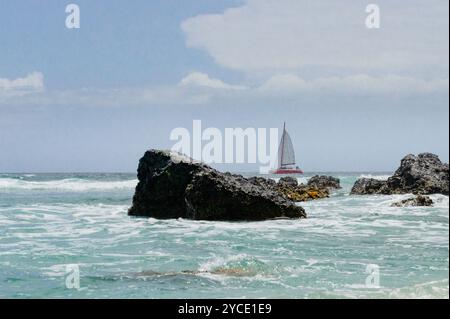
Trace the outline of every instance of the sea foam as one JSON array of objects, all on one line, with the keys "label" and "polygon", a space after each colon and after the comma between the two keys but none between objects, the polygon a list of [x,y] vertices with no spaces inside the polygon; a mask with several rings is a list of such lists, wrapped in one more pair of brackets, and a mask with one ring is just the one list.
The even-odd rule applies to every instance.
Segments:
[{"label": "sea foam", "polygon": [[103,181],[73,178],[57,180],[41,181],[27,181],[19,179],[7,178],[0,178],[0,190],[40,190],[63,191],[72,191],[77,192],[103,190],[128,189],[133,189],[137,183],[136,179],[131,180],[113,181]]},{"label": "sea foam", "polygon": [[391,175],[387,175],[383,174],[380,175],[376,174],[362,174],[358,177],[361,178],[369,178],[378,180],[382,180],[382,181],[386,180],[391,177]]}]

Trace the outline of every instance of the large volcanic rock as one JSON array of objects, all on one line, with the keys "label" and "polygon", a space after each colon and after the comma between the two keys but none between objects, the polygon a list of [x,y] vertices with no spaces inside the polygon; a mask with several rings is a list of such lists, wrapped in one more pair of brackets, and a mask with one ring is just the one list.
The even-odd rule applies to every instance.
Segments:
[{"label": "large volcanic rock", "polygon": [[187,218],[201,220],[228,220],[232,221],[243,220],[262,220],[280,217],[297,218],[305,218],[306,214],[303,208],[299,207],[276,191],[273,182],[260,178],[254,178],[248,179],[241,176],[228,173],[222,173],[204,164],[195,161],[183,155],[173,152],[166,151],[150,150],[140,160],[138,170],[138,182],[133,200],[133,204],[129,211],[129,215],[152,217],[161,219],[180,218]]},{"label": "large volcanic rock", "polygon": [[372,179],[361,179],[356,182],[352,189],[351,194],[363,195],[364,194],[404,194],[408,193],[419,194],[440,194],[449,195],[449,165],[441,162],[437,155],[426,153],[422,153],[417,156],[413,155],[408,155],[402,159],[401,164],[393,176],[386,181],[379,181]]}]

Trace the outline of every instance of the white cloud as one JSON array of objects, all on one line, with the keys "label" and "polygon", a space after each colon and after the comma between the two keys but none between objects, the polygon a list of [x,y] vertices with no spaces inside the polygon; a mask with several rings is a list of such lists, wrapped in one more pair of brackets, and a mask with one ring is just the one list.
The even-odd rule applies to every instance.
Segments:
[{"label": "white cloud", "polygon": [[184,78],[180,81],[180,85],[183,86],[199,87],[216,89],[237,90],[243,90],[247,88],[244,86],[234,85],[228,84],[223,81],[219,79],[210,78],[208,74],[203,73],[199,72],[194,72],[189,74]]},{"label": "white cloud", "polygon": [[[17,95],[7,100],[8,105],[37,105],[101,107],[158,106],[180,106],[196,104],[213,105],[224,101],[248,105],[260,105],[267,98],[274,100],[286,97],[293,99],[302,99],[306,94],[320,99],[323,95],[334,96],[338,100],[343,96],[348,97],[365,96],[380,97],[387,101],[392,95],[403,97],[433,95],[448,95],[449,87],[449,82],[448,78],[430,80],[395,75],[379,76],[373,76],[362,74],[339,77],[322,77],[311,79],[306,79],[294,74],[283,74],[275,75],[259,84],[250,87],[246,86],[228,84],[218,79],[213,79],[206,74],[200,73],[191,73],[180,81],[178,85],[162,87],[125,88],[100,90],[94,89],[85,89],[41,92],[36,94],[29,94]],[[36,89],[41,85],[30,85]]]},{"label": "white cloud", "polygon": [[290,74],[274,75],[256,90],[263,94],[275,95],[291,95],[300,94],[305,92],[321,94],[330,94],[354,96],[363,95],[371,95],[376,96],[394,94],[408,96],[415,95],[441,93],[448,93],[449,87],[449,82],[448,78],[444,79],[425,80],[417,78],[407,77],[395,75],[390,75],[377,77],[361,74],[343,77],[323,77],[310,80],[306,80],[298,76]]},{"label": "white cloud", "polygon": [[4,78],[0,78],[0,98],[9,98],[19,96],[21,96],[32,93],[41,92],[44,90],[44,78],[42,73],[38,72],[33,72],[22,78],[12,79]]},{"label": "white cloud", "polygon": [[431,67],[448,69],[448,54],[449,50],[448,33],[448,1],[436,0],[414,0],[406,2],[398,0],[377,0],[381,10],[381,29],[367,29],[365,25],[367,1],[339,0],[308,1],[304,0],[246,0],[244,5],[226,10],[221,14],[204,14],[185,20],[181,26],[185,34],[188,47],[206,50],[219,65],[229,68],[249,72],[271,71],[280,72],[289,72],[306,66],[320,67],[351,68],[364,72],[376,70],[385,70],[396,73],[395,70],[406,70]]}]

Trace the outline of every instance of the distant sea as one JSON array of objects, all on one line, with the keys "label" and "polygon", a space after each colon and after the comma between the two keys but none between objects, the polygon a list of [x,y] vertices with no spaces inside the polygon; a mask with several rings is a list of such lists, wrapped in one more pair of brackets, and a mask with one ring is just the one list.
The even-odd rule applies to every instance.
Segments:
[{"label": "distant sea", "polygon": [[[183,220],[162,220],[128,217],[127,213],[137,181],[134,174],[0,174],[0,298],[449,298],[449,196],[433,195],[435,207],[417,208],[392,208],[389,204],[410,196],[349,196],[349,190],[358,177],[367,176],[384,179],[388,174],[370,173],[332,173],[327,174],[339,177],[343,188],[329,198],[300,204],[306,209],[309,218],[300,220],[271,220],[260,222],[214,222]],[[79,290],[67,285],[69,265],[76,265],[79,271]],[[304,183],[312,174],[307,174],[299,180]]]}]

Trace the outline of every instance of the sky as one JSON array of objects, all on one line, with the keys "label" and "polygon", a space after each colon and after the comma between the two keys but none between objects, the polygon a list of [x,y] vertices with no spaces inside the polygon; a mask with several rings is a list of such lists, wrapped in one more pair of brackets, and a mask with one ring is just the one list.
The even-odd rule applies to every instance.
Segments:
[{"label": "sky", "polygon": [[[202,120],[202,128],[281,128],[284,121],[293,140],[298,164],[306,171],[393,171],[398,167],[400,159],[408,153],[432,152],[449,162],[449,83],[448,0],[371,0],[316,1],[304,0],[158,0],[151,1],[87,0],[0,0],[0,172],[134,172],[143,153],[149,148],[170,149],[175,142],[170,140],[170,132],[179,126],[192,130],[193,120]],[[80,7],[80,29],[67,29],[65,8],[72,2]],[[379,28],[368,28],[366,6],[372,2],[379,7]],[[215,164],[218,169],[236,171],[256,171],[257,164]]]}]

